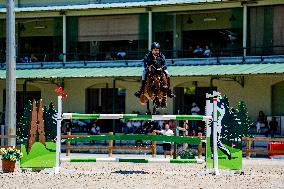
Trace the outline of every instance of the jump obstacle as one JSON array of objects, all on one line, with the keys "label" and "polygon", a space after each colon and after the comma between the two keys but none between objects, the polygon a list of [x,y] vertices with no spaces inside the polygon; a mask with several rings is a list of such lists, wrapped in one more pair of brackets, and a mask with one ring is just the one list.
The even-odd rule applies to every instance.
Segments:
[{"label": "jump obstacle", "polygon": [[[206,106],[208,107],[213,104],[213,118],[209,112],[206,108],[206,116],[198,115],[149,115],[127,114],[89,114],[67,113],[62,113],[62,96],[58,96],[58,106],[57,123],[56,158],[56,162],[55,173],[59,173],[60,169],[61,140],[61,124],[62,120],[67,119],[113,119],[136,120],[196,120],[205,121],[207,126],[213,120],[213,151],[214,149],[213,158],[214,161],[213,166],[213,174],[219,174],[218,165],[217,140],[216,124],[217,116],[217,112],[216,110],[219,92],[214,92],[213,95],[207,95]],[[198,141],[193,142],[192,138],[175,136],[159,136],[157,135],[153,136],[145,135],[140,139],[147,140],[158,141],[163,140],[168,142],[187,143],[194,143]],[[96,136],[81,138],[71,138],[65,140],[72,141],[97,140],[114,140],[119,138],[121,140],[125,139],[128,140],[137,140],[137,136],[122,136],[108,135],[106,136]],[[199,144],[201,141],[199,137]],[[213,101],[213,103],[210,102]]]}]

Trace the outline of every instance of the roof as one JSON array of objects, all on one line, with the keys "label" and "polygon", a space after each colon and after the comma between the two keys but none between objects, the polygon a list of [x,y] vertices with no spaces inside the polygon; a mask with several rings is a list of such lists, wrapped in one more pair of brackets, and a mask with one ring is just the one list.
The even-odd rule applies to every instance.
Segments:
[{"label": "roof", "polygon": [[[95,9],[116,8],[121,8],[142,7],[155,6],[170,5],[187,4],[202,3],[221,2],[225,2],[222,0],[163,0],[157,1],[139,1],[133,2],[113,3],[90,4],[78,5],[67,5],[51,6],[31,7],[17,7],[15,8],[15,12],[23,12],[44,11],[51,11],[70,10],[78,10]],[[6,12],[6,8],[2,8],[1,7],[0,12]]]},{"label": "roof", "polygon": [[[89,78],[96,77],[94,78],[109,77],[140,77],[143,69],[142,67],[102,67],[100,68],[69,68],[47,69],[34,69],[16,70],[16,78],[21,79],[53,78]],[[272,64],[246,64],[224,65],[202,65],[196,66],[192,65],[186,66],[168,66],[169,73],[174,77],[185,76],[211,76],[246,75],[269,74],[284,74],[284,64],[280,63],[274,63]],[[0,70],[0,79],[5,79],[6,75],[6,70]]]}]

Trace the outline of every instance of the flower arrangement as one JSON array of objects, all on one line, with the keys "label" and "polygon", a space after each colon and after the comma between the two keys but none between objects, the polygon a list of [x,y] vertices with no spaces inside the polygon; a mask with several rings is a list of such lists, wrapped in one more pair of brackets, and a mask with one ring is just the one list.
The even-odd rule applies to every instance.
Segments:
[{"label": "flower arrangement", "polygon": [[188,149],[186,150],[184,150],[178,151],[177,156],[178,156],[182,159],[194,159],[198,154],[196,150]]},{"label": "flower arrangement", "polygon": [[18,150],[14,147],[10,147],[6,149],[5,148],[1,148],[0,151],[0,155],[2,155],[2,160],[7,160],[12,161],[16,162],[14,161],[19,161],[22,156],[23,158],[23,154],[19,151],[21,150]]}]

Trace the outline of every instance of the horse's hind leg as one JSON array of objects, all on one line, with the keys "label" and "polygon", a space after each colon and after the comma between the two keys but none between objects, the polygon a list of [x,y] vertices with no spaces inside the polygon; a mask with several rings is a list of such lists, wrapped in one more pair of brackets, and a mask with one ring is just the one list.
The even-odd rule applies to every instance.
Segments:
[{"label": "horse's hind leg", "polygon": [[157,110],[156,106],[154,104],[153,109],[153,113],[151,114],[155,115]]},{"label": "horse's hind leg", "polygon": [[153,100],[154,107],[159,108],[161,106],[160,101],[158,97],[154,97],[156,98]]}]

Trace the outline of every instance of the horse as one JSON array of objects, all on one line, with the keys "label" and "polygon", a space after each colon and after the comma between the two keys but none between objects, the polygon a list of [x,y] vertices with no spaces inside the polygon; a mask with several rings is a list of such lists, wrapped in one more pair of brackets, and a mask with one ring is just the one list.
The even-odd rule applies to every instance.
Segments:
[{"label": "horse", "polygon": [[150,101],[153,101],[153,113],[155,113],[156,109],[161,108],[166,108],[167,106],[167,98],[168,82],[167,77],[163,70],[162,66],[160,63],[156,61],[150,66],[148,66],[148,73],[146,76],[146,84],[144,88],[143,94],[140,97],[140,102],[143,106],[144,105]]}]

